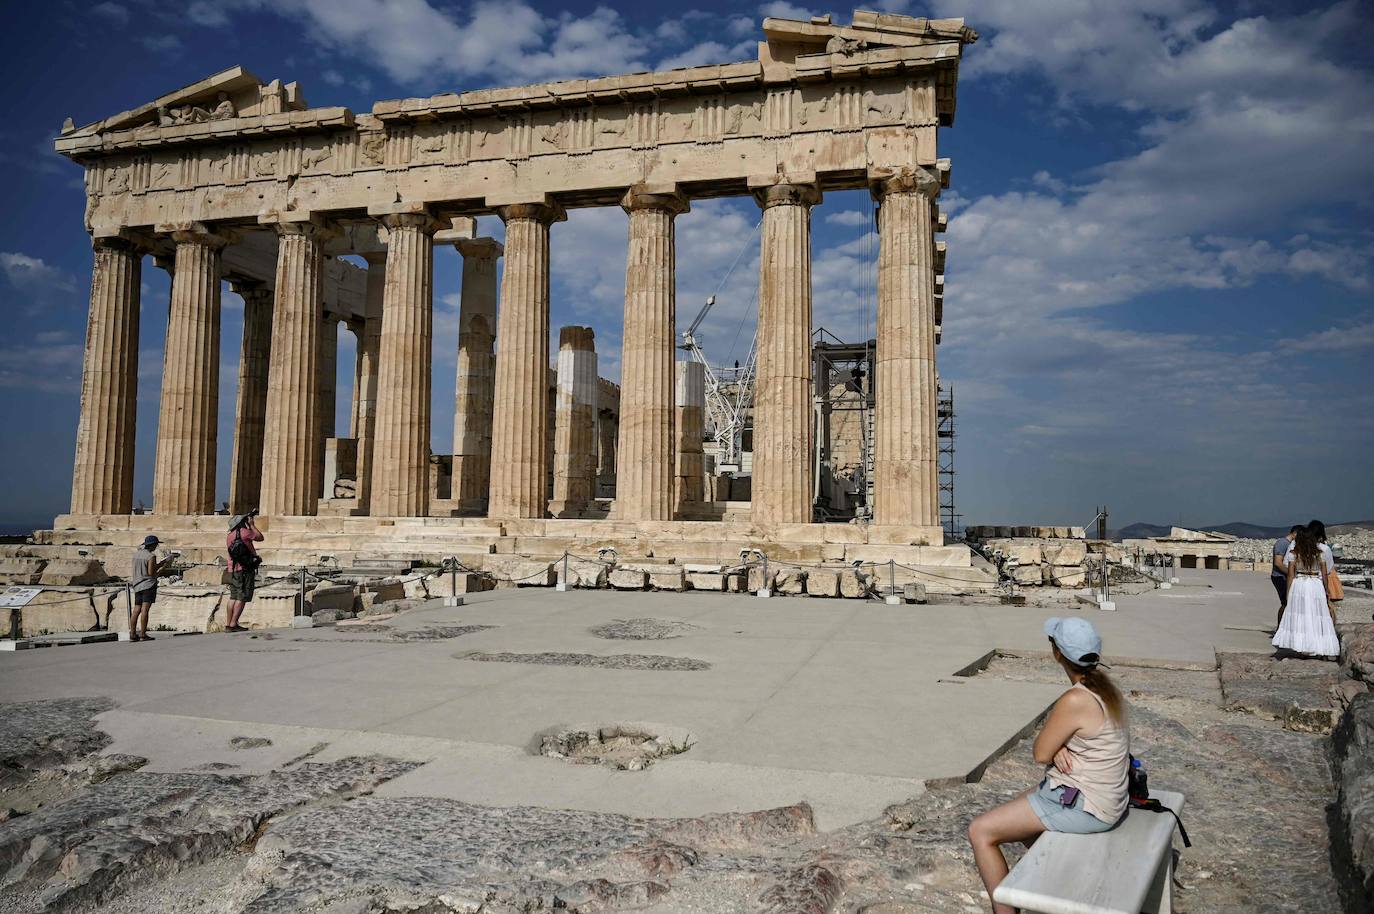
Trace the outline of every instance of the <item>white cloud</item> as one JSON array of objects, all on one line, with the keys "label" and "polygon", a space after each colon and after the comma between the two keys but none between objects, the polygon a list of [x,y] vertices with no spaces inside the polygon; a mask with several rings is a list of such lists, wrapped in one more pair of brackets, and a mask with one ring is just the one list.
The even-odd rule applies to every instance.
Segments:
[{"label": "white cloud", "polygon": [[780,0],[773,0],[760,6],[759,11],[760,15],[766,17],[790,19],[804,21],[809,20],[813,13],[802,7]]},{"label": "white cloud", "polygon": [[129,12],[126,6],[113,2],[102,2],[92,6],[89,12],[121,25],[127,24],[129,17]]},{"label": "white cloud", "polygon": [[0,270],[15,288],[26,291],[75,291],[76,283],[69,275],[39,258],[16,252],[0,252]]},{"label": "white cloud", "polygon": [[848,227],[858,227],[872,224],[873,218],[872,213],[859,210],[850,209],[826,214],[824,218],[825,223]]},{"label": "white cloud", "polygon": [[154,53],[170,53],[178,51],[183,47],[181,40],[176,35],[171,34],[147,35],[139,39],[146,49]]},{"label": "white cloud", "polygon": [[82,342],[37,338],[47,336],[41,333],[36,338],[19,345],[0,347],[0,387],[24,389],[48,392],[72,392],[80,390],[83,350]]},{"label": "white cloud", "polygon": [[1304,353],[1351,353],[1374,349],[1374,316],[1364,315],[1360,322],[1349,326],[1328,328],[1294,340],[1283,341],[1279,347],[1286,351]]}]

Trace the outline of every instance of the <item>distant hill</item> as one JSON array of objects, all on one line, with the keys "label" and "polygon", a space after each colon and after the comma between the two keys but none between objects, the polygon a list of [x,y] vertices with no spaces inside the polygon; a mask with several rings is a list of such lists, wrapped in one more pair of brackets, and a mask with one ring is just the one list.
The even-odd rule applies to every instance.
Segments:
[{"label": "distant hill", "polygon": [[1364,521],[1355,521],[1334,525],[1328,526],[1327,530],[1329,535],[1349,533],[1374,530],[1374,520],[1366,520]]},{"label": "distant hill", "polygon": [[[1241,522],[1232,522],[1224,524],[1188,527],[1199,531],[1216,532],[1247,539],[1275,539],[1288,533],[1289,526],[1273,527]],[[1166,536],[1173,526],[1142,523],[1135,523],[1125,527],[1108,531],[1109,538],[1115,541]],[[1326,526],[1329,535],[1354,532],[1358,530],[1374,530],[1374,521],[1354,521]],[[1089,536],[1094,532],[1089,529]]]}]

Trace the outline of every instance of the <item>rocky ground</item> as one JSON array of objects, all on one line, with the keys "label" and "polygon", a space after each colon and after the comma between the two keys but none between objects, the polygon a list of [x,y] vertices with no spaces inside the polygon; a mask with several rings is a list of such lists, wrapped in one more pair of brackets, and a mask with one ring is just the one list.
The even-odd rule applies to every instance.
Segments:
[{"label": "rocky ground", "polygon": [[[972,816],[1033,784],[1039,775],[1024,739],[988,768],[981,782],[928,790],[871,821],[818,834],[807,805],[691,819],[643,819],[568,810],[484,807],[446,799],[375,797],[374,787],[409,770],[412,763],[383,758],[351,758],[322,765],[305,756],[265,776],[142,772],[140,758],[100,755],[107,742],[94,719],[109,702],[65,699],[0,707],[0,911],[22,914],[93,910],[123,914],[400,914],[651,911],[709,914],[964,914],[987,910],[963,834]],[[1181,854],[1174,904],[1182,912],[1333,912],[1341,909],[1327,821],[1334,823],[1339,859],[1363,858],[1365,870],[1340,870],[1348,887],[1372,873],[1368,810],[1374,807],[1374,697],[1341,685],[1374,677],[1374,625],[1343,632],[1358,649],[1339,669],[1335,664],[1227,654],[1217,672],[1117,666],[1113,671],[1132,702],[1133,747],[1149,767],[1152,784],[1183,791],[1193,848]],[[978,676],[1057,683],[1063,674],[1045,660],[1002,655]],[[1342,723],[1333,780],[1329,737],[1322,731],[1342,702],[1353,708]],[[639,635],[658,630],[635,619]],[[1338,787],[1347,803],[1335,808]]]}]

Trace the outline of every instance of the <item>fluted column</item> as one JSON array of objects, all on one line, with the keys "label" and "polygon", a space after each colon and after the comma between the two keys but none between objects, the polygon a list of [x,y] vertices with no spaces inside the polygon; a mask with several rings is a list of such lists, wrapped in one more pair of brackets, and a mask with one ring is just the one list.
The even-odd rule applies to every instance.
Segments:
[{"label": "fluted column", "polygon": [[622,352],[622,381],[616,493],[613,517],[625,520],[671,520],[674,512],[675,440],[675,216],[689,209],[687,198],[671,189],[639,185],[627,191],[621,205],[630,214]]},{"label": "fluted column", "polygon": [[554,451],[554,489],[550,512],[556,517],[577,517],[595,496],[597,382],[598,374],[594,332],[590,327],[569,326],[561,328],[557,368],[556,423]]},{"label": "fluted column", "polygon": [[376,430],[371,472],[370,513],[377,517],[423,517],[428,513],[430,491],[428,486],[432,349],[433,233],[439,224],[424,212],[402,212],[380,216],[387,229],[388,252],[378,370]]},{"label": "fluted column", "polygon": [[780,183],[756,189],[755,196],[763,211],[757,346],[757,374],[754,414],[752,496],[751,518],[758,524],[811,523],[813,500],[813,384],[811,374],[811,276],[810,207],[821,200],[817,186],[809,183]]},{"label": "fluted column", "polygon": [[81,514],[129,514],[132,510],[141,278],[141,252],[131,241],[116,237],[94,239],[94,259],[83,365],[81,405],[74,462],[71,512]]},{"label": "fluted column", "polygon": [[505,248],[492,238],[477,238],[456,242],[463,261],[455,393],[452,483],[452,495],[462,509],[486,511],[490,481],[495,372],[494,344],[497,321],[497,262]]},{"label": "fluted column", "polygon": [[316,515],[321,484],[316,454],[319,443],[319,361],[323,284],[323,242],[329,234],[322,221],[310,219],[276,223],[279,239],[264,443],[261,508],[264,514]]},{"label": "fluted column", "polygon": [[363,254],[368,264],[366,283],[365,321],[358,343],[360,359],[359,380],[358,427],[355,433],[357,440],[357,470],[356,489],[359,510],[370,514],[371,475],[375,442],[377,387],[386,276],[386,252]]},{"label": "fluted column", "polygon": [[189,515],[214,513],[215,504],[216,460],[219,379],[221,251],[228,240],[200,223],[179,225],[171,232],[176,248],[165,349],[154,478],[154,511],[159,514]]},{"label": "fluted column", "polygon": [[598,441],[597,495],[604,488],[614,490],[616,479],[616,450],[619,432],[618,414],[602,407],[598,413],[597,431]]},{"label": "fluted column", "polygon": [[704,486],[705,464],[703,443],[705,403],[705,365],[693,360],[676,362],[677,479],[676,484],[677,510],[682,511],[687,505],[704,501]]},{"label": "fluted column", "polygon": [[560,206],[548,203],[525,203],[502,207],[499,212],[506,226],[505,263],[501,292],[501,314],[498,322],[493,424],[489,517],[537,518],[545,516],[547,505],[547,394],[549,311],[549,229],[552,222],[566,218]]},{"label": "fluted column", "polygon": [[874,519],[877,524],[939,526],[935,350],[934,253],[931,206],[940,189],[940,176],[923,168],[913,168],[874,182],[873,194],[879,201],[879,242],[875,425],[874,438]]},{"label": "fluted column", "polygon": [[332,492],[325,493],[323,476],[325,441],[335,435],[337,403],[337,359],[339,318],[335,315],[322,312],[321,317],[318,396],[319,442],[316,457],[317,468],[316,473],[321,485],[320,497],[332,497]]},{"label": "fluted column", "polygon": [[238,375],[234,441],[230,487],[230,509],[235,513],[242,513],[259,506],[262,484],[262,468],[272,332],[272,291],[254,283],[238,283],[235,289],[244,300],[244,318]]}]

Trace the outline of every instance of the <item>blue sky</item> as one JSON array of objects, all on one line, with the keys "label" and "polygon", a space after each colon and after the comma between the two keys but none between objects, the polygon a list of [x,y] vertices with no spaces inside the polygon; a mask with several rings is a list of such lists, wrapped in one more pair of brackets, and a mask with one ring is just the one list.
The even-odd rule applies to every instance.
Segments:
[{"label": "blue sky", "polygon": [[[981,36],[962,64],[957,122],[939,140],[955,171],[942,205],[951,215],[942,374],[955,387],[959,416],[957,504],[969,523],[1082,523],[1104,502],[1117,522],[1215,523],[1239,519],[1278,525],[1317,516],[1333,521],[1374,517],[1374,154],[1374,81],[1369,3],[1208,3],[1201,0],[1001,0],[889,3],[876,6],[913,14],[964,15]],[[309,103],[367,111],[377,99],[752,58],[763,16],[826,13],[828,6],[400,0],[237,0],[8,4],[0,58],[7,93],[0,145],[0,263],[0,531],[46,525],[68,502],[90,264],[80,169],[51,153],[51,139],[67,115],[80,124],[121,111],[236,63],[265,79],[299,80]],[[752,331],[758,254],[752,201],[704,201],[679,219],[679,326],[720,286],[720,305],[702,334],[708,354],[722,364],[744,357]],[[619,209],[580,210],[554,229],[553,323],[595,326],[604,376],[618,377],[626,218]],[[871,202],[855,192],[829,194],[814,214],[815,323],[855,340],[872,331]],[[144,269],[136,497],[149,502],[168,279],[148,261]],[[450,450],[459,257],[448,249],[437,255],[433,449]],[[226,493],[242,303],[226,292],[221,366],[219,490]],[[353,339],[341,331],[339,401],[347,403]],[[485,218],[483,231],[500,236],[499,220]]]}]

